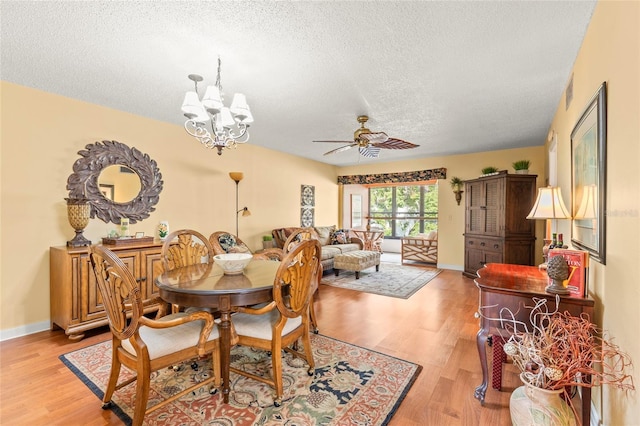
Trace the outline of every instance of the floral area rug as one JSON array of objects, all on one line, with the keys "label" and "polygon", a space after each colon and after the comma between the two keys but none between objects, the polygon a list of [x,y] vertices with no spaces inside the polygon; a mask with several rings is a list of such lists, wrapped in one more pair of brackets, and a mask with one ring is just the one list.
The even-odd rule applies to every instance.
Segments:
[{"label": "floral area rug", "polygon": [[393,263],[389,263],[381,262],[378,272],[372,267],[360,272],[360,278],[356,280],[355,276],[355,272],[340,270],[339,275],[336,277],[333,271],[329,271],[322,279],[321,283],[332,286],[392,297],[407,299],[439,274],[442,270],[435,268],[428,268],[412,266],[406,266]]},{"label": "floral area rug", "polygon": [[[222,402],[221,392],[211,395],[206,386],[150,413],[145,419],[144,425],[386,425],[393,415],[423,367],[416,364],[320,335],[311,335],[316,369],[314,377],[308,376],[306,363],[286,353],[283,359],[283,380],[285,388],[282,407],[273,406],[273,389],[263,383],[231,373],[231,388],[229,405]],[[111,341],[106,341],[59,357],[101,400],[108,380],[111,360]],[[153,373],[149,402],[154,402],[176,393],[190,383],[203,380],[212,374],[210,358],[198,361],[197,371],[187,364],[181,365],[179,371],[166,369]],[[268,353],[238,346],[232,349],[231,360],[233,366],[250,370],[259,375],[271,374],[271,362]],[[131,423],[135,397],[135,381],[114,393],[112,410],[127,424]],[[133,374],[123,366],[120,381]],[[97,398],[95,404],[102,404]]]}]

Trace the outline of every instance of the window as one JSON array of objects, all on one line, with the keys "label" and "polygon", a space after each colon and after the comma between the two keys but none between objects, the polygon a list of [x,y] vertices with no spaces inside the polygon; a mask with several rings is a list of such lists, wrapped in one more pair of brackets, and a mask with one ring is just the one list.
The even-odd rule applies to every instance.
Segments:
[{"label": "window", "polygon": [[426,185],[417,185],[374,187],[369,188],[369,212],[371,228],[382,226],[385,230],[385,237],[394,238],[400,238],[404,236],[416,236],[420,233],[426,233],[437,228],[438,200],[438,188],[436,184],[428,184]]}]

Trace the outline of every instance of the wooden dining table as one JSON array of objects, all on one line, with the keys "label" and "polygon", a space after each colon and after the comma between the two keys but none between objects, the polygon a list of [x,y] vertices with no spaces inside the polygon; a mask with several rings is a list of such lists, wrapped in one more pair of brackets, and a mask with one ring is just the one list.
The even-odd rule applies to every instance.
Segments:
[{"label": "wooden dining table", "polygon": [[280,262],[253,259],[244,270],[242,274],[236,275],[225,275],[220,267],[213,263],[198,264],[179,268],[163,273],[157,277],[156,282],[161,298],[169,303],[191,307],[212,308],[220,312],[220,321],[218,325],[220,334],[220,345],[222,392],[224,402],[228,404],[230,389],[229,373],[230,365],[231,335],[231,320],[230,316],[234,307],[253,305],[273,300],[273,284]]}]

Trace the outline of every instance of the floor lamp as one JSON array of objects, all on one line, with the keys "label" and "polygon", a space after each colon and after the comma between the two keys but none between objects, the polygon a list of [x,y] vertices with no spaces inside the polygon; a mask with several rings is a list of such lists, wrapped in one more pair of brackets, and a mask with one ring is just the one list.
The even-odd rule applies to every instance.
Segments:
[{"label": "floor lamp", "polygon": [[236,201],[235,205],[236,213],[236,231],[235,235],[238,236],[238,221],[239,213],[242,212],[242,217],[250,216],[251,212],[249,211],[248,207],[238,208],[238,193],[239,183],[243,178],[243,172],[230,172],[229,175],[231,179],[235,181],[236,187]]},{"label": "floor lamp", "polygon": [[[530,212],[527,216],[527,219],[549,219],[553,220],[553,230],[557,232],[557,219],[566,219],[571,217],[566,208],[559,187],[543,187],[538,189],[537,197],[533,206]],[[544,263],[538,266],[541,269],[546,269],[550,241],[549,235],[545,235],[543,250]]]}]

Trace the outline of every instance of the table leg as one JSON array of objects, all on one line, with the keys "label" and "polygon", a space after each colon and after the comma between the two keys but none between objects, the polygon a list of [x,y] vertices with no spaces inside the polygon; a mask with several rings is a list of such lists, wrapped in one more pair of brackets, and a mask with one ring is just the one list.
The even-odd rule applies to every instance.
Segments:
[{"label": "table leg", "polygon": [[229,374],[230,360],[231,339],[230,300],[229,296],[221,296],[219,302],[220,318],[221,320],[219,325],[220,337],[220,355],[222,387],[223,403],[229,403],[230,383]]},{"label": "table leg", "polygon": [[488,332],[484,327],[481,327],[477,334],[476,341],[477,339],[477,347],[479,355],[481,366],[483,378],[482,384],[476,388],[474,393],[474,397],[480,401],[483,406],[484,404],[485,396],[487,388],[488,382],[488,368],[487,363],[486,344]]}]

